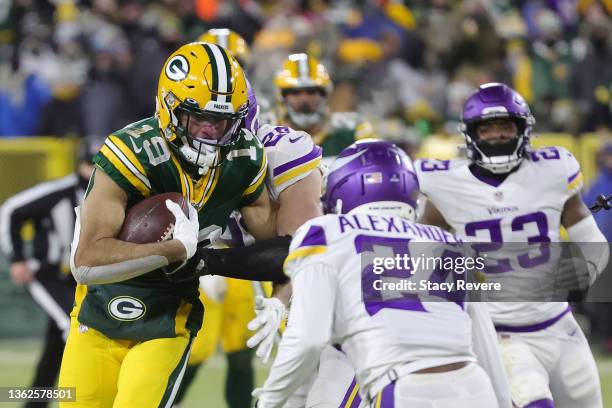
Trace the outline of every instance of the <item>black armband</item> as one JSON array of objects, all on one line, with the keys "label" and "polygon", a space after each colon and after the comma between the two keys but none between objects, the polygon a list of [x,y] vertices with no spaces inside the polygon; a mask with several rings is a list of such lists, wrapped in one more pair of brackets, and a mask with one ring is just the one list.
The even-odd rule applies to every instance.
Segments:
[{"label": "black armband", "polygon": [[257,241],[251,246],[221,249],[206,249],[200,250],[206,266],[206,270],[204,274],[219,275],[232,278],[256,281],[271,281],[275,283],[285,283],[290,279],[283,273],[283,263],[288,254],[291,236],[281,236],[270,239]]}]

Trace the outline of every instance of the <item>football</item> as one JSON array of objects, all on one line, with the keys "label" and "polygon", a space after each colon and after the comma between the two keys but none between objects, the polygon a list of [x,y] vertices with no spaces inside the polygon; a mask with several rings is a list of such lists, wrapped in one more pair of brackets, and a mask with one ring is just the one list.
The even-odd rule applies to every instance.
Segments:
[{"label": "football", "polygon": [[170,200],[178,204],[186,215],[188,215],[188,202],[180,193],[172,192],[152,196],[138,203],[128,210],[123,224],[118,236],[120,240],[141,244],[148,243],[160,242],[171,238],[174,226],[175,218],[166,206],[165,201]]}]

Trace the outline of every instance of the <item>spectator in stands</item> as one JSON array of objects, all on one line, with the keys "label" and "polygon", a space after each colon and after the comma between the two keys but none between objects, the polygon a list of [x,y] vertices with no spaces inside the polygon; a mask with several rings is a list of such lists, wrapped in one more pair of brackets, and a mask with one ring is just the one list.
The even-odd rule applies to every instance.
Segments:
[{"label": "spectator in stands", "polygon": [[91,39],[91,46],[93,50],[93,64],[89,80],[84,87],[82,107],[83,112],[85,135],[106,136],[115,129],[120,128],[136,120],[137,117],[129,101],[128,85],[130,78],[127,74],[132,62],[132,55],[127,41],[122,32],[116,26],[107,26]]},{"label": "spectator in stands", "polygon": [[[10,260],[10,273],[13,283],[25,286],[33,298],[47,314],[49,318],[44,347],[30,387],[51,387],[55,385],[70,324],[69,314],[73,305],[76,285],[69,268],[70,245],[72,238],[75,218],[74,207],[80,204],[93,169],[91,159],[102,143],[93,139],[83,143],[77,172],[64,178],[39,184],[7,199],[0,210],[0,242],[3,250]],[[27,256],[21,231],[25,221],[33,221],[35,232],[31,257]],[[29,402],[26,407],[41,407],[47,404]]]},{"label": "spectator in stands", "polygon": [[612,49],[610,37],[611,35],[609,24],[609,17],[597,17],[595,21],[591,22],[588,49],[584,57],[574,65],[572,75],[572,96],[578,103],[584,116],[583,131],[593,131],[601,127],[601,123],[594,112],[599,112],[598,107],[598,100],[601,100],[601,95],[600,86],[611,80],[609,67],[612,66]]},{"label": "spectator in stands", "polygon": [[85,80],[88,66],[88,61],[79,42],[75,41],[67,41],[59,46],[58,54],[55,60],[55,74],[51,83],[53,97],[42,109],[38,133],[42,136],[73,137],[82,137],[84,133],[82,102],[82,87]]},{"label": "spectator in stands", "polygon": [[17,54],[16,67],[6,62],[0,62],[0,136],[27,136],[34,135],[38,132],[40,114],[41,110],[51,97],[51,91],[48,85],[44,82],[40,70],[49,53],[45,44],[34,38],[30,38],[21,43],[21,48]]}]

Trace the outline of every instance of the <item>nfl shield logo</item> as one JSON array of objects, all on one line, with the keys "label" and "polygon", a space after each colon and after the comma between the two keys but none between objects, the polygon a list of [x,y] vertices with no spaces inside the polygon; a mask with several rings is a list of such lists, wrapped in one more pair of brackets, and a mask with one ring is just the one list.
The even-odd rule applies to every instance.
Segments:
[{"label": "nfl shield logo", "polygon": [[494,196],[497,201],[502,201],[503,199],[503,193],[500,191],[496,192],[495,192]]},{"label": "nfl shield logo", "polygon": [[382,173],[380,172],[374,172],[372,173],[366,173],[364,176],[364,183],[367,184],[378,184],[382,183]]}]

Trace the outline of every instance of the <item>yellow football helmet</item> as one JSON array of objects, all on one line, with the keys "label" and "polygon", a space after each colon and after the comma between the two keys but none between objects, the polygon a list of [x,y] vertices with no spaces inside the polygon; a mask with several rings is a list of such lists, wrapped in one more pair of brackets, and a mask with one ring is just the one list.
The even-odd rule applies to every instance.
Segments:
[{"label": "yellow football helmet", "polygon": [[332,89],[332,83],[329,75],[325,67],[315,58],[304,53],[290,54],[285,61],[282,68],[277,74],[275,78],[275,84],[281,93],[286,90],[309,88],[321,88],[327,95]]},{"label": "yellow football helmet", "polygon": [[[323,121],[327,114],[327,97],[332,89],[332,83],[329,75],[326,69],[316,58],[304,53],[290,54],[285,61],[282,68],[277,74],[274,81],[278,91],[278,95],[283,109],[282,115],[287,117],[295,126],[302,129],[306,129]],[[304,89],[316,89],[320,91],[323,96],[319,105],[314,111],[307,111],[299,112],[295,110],[286,102],[285,97],[289,93]]]},{"label": "yellow football helmet", "polygon": [[198,38],[198,41],[211,43],[219,45],[229,51],[238,61],[243,67],[247,67],[250,54],[250,50],[248,45],[244,38],[234,31],[226,28],[215,28],[207,31]]},{"label": "yellow football helmet", "polygon": [[[197,169],[199,174],[204,174],[214,164],[219,149],[232,143],[239,133],[243,119],[247,112],[247,86],[245,76],[240,65],[225,49],[215,44],[200,42],[195,42],[181,46],[166,60],[160,75],[156,100],[156,113],[160,129],[177,155],[192,169]],[[218,138],[195,138],[189,132],[191,119],[217,124],[223,123],[222,135]]]}]

